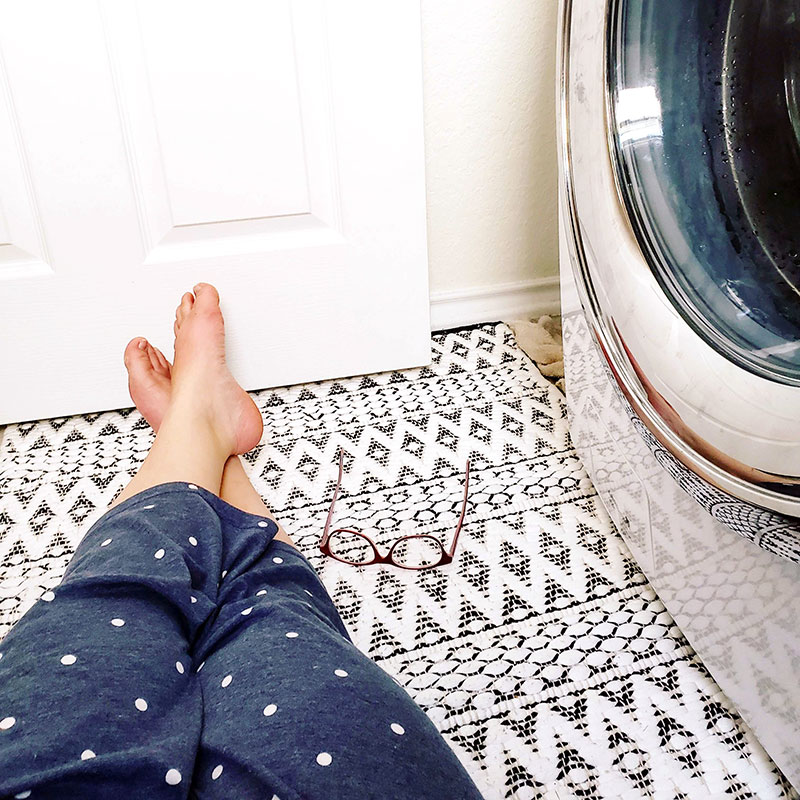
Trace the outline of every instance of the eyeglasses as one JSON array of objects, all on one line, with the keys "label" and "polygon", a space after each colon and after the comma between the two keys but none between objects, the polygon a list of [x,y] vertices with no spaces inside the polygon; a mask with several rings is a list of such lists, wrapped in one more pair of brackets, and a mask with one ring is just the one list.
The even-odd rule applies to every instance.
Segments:
[{"label": "eyeglasses", "polygon": [[344,528],[331,531],[330,526],[343,475],[343,450],[340,449],[338,479],[326,521],[320,547],[324,554],[347,564],[362,566],[379,563],[390,563],[400,568],[420,570],[430,569],[451,563],[466,513],[469,482],[470,463],[467,459],[462,506],[451,548],[448,552],[442,543],[436,536],[425,534],[404,536],[396,541],[385,556],[381,555],[373,541],[362,532]]}]

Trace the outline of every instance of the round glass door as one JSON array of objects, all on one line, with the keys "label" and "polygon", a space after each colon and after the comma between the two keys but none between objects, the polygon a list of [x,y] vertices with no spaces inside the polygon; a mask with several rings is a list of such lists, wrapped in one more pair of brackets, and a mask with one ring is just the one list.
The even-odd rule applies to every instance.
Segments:
[{"label": "round glass door", "polygon": [[800,0],[636,0],[610,0],[608,71],[611,129],[618,183],[633,226],[653,272],[679,313],[706,341],[729,358],[757,374],[785,383],[800,384],[800,55]]}]

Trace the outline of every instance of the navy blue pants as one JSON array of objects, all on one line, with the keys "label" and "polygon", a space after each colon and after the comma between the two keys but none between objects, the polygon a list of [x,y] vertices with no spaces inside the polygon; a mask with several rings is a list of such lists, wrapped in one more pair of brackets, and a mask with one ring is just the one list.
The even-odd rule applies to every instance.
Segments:
[{"label": "navy blue pants", "polygon": [[274,540],[275,522],[237,509],[206,490],[181,481],[149,488],[111,509],[93,525],[79,545],[59,587],[43,595],[0,644],[0,798],[116,798],[265,798],[271,800],[358,798],[451,800],[481,796],[430,720],[395,681],[353,645],[330,598],[309,562],[293,546]]}]

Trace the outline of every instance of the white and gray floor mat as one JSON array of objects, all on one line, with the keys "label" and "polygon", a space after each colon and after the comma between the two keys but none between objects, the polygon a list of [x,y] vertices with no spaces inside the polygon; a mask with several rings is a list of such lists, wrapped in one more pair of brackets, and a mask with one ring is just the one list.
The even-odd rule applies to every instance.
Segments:
[{"label": "white and gray floor mat", "polygon": [[[245,466],[258,489],[319,572],[356,643],[402,683],[435,722],[489,800],[497,798],[686,798],[788,798],[796,795],[696,657],[615,531],[570,442],[563,396],[532,365],[505,324],[486,325],[433,335],[434,362],[430,367],[252,393],[266,421],[262,444],[245,457]],[[152,432],[134,409],[8,426],[0,451],[0,637],[62,574],[78,541],[134,473],[152,442]],[[399,534],[429,532],[450,541],[459,509],[466,459],[473,465],[469,505],[454,564],[427,573],[383,567],[354,568],[322,557],[317,547],[335,481],[338,447],[346,449],[348,467],[334,523],[360,526],[385,547]]]}]

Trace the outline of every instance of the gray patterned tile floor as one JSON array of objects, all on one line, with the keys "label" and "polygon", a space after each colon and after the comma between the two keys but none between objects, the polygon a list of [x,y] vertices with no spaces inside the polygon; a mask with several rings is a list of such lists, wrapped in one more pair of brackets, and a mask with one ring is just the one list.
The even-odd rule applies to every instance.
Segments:
[{"label": "gray patterned tile floor", "polygon": [[[575,798],[797,798],[700,662],[653,591],[609,519],[570,442],[563,396],[518,348],[509,327],[495,323],[433,335],[434,360],[430,367],[251,393],[265,418],[265,438],[243,461],[251,479],[321,575],[355,642],[406,687],[443,733],[488,799],[505,798],[564,800]],[[56,586],[79,539],[131,477],[146,454],[153,436],[137,411],[126,410],[8,426],[0,448],[0,636],[47,590]],[[353,568],[325,558],[316,549],[334,484],[339,446],[349,455],[336,524],[360,526],[384,545],[399,531],[451,536],[457,515],[466,458],[472,461],[472,480],[467,517],[453,565],[422,574],[382,567]]]}]

